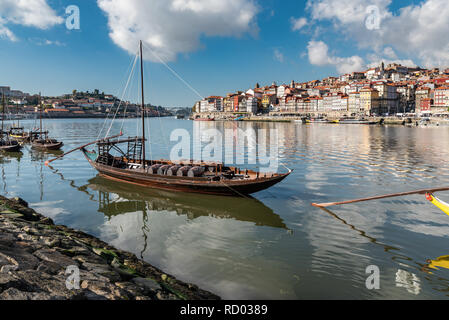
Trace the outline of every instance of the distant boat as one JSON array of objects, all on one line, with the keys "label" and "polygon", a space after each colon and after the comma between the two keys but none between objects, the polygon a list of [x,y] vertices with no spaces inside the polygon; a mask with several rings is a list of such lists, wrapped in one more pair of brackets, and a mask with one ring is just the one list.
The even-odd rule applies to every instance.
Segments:
[{"label": "distant boat", "polygon": [[22,147],[19,143],[19,142],[15,140],[10,140],[8,132],[4,132],[4,122],[6,105],[5,100],[5,96],[6,95],[2,94],[2,102],[3,107],[2,114],[1,128],[0,135],[0,151],[5,152],[16,152],[20,151]]},{"label": "distant boat", "polygon": [[215,118],[197,118],[195,119],[193,120],[195,121],[215,121]]},{"label": "distant boat", "polygon": [[40,105],[40,126],[39,131],[30,133],[30,137],[33,149],[42,150],[50,150],[54,151],[62,149],[63,143],[54,139],[49,138],[49,132],[47,131],[43,131],[42,124],[42,105]]},{"label": "distant boat", "polygon": [[356,124],[371,125],[378,124],[378,122],[366,120],[350,119],[343,119],[338,123],[343,124]]},{"label": "distant boat", "polygon": [[176,119],[181,119],[179,120],[185,119],[185,115],[178,115],[177,114]]}]

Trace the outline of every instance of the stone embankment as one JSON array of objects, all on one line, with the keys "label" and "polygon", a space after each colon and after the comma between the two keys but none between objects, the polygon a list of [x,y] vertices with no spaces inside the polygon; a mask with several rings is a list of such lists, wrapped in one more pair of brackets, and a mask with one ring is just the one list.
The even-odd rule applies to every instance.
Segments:
[{"label": "stone embankment", "polygon": [[73,230],[64,226],[55,225],[52,220],[41,215],[29,208],[27,203],[20,198],[8,199],[0,196],[0,300],[169,300],[216,300],[220,298],[191,284],[184,283],[139,259],[135,255],[114,248],[96,238],[79,231]]}]

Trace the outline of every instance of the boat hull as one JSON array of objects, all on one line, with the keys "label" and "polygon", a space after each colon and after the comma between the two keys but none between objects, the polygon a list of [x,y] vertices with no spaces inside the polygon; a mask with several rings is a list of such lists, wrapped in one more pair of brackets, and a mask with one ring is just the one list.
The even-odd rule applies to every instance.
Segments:
[{"label": "boat hull", "polygon": [[21,149],[22,148],[20,144],[16,144],[14,145],[10,145],[0,146],[0,151],[3,152],[19,152]]},{"label": "boat hull", "polygon": [[32,148],[38,150],[49,150],[56,151],[61,149],[63,145],[63,143],[61,142],[57,143],[51,144],[42,144],[34,143],[32,144]]},{"label": "boat hull", "polygon": [[250,180],[232,180],[224,182],[222,181],[215,181],[201,180],[197,178],[170,176],[165,176],[146,173],[142,171],[115,168],[97,163],[90,158],[86,150],[82,150],[86,158],[93,168],[97,170],[101,176],[108,179],[132,184],[151,188],[182,192],[206,194],[226,196],[245,196],[259,192],[269,188],[283,181],[292,171],[285,174],[280,174],[270,177],[262,177],[258,179]]}]

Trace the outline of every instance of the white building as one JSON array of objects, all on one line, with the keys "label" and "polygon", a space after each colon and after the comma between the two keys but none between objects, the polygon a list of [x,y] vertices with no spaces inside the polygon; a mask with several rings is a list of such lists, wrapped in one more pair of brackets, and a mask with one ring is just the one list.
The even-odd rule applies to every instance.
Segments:
[{"label": "white building", "polygon": [[256,114],[258,110],[258,99],[253,96],[247,96],[246,100],[246,104],[247,108],[246,107],[246,112],[254,114]]},{"label": "white building", "polygon": [[286,94],[286,89],[289,88],[285,85],[282,85],[277,88],[277,97],[280,98],[285,96]]}]

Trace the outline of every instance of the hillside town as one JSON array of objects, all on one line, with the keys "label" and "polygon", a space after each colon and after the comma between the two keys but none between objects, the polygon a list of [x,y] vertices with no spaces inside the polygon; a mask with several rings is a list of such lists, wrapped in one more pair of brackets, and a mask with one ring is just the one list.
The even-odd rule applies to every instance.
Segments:
[{"label": "hillside town", "polygon": [[293,81],[288,85],[284,84],[280,85],[274,84],[262,87],[257,83],[254,89],[228,94],[224,97],[218,96],[212,96],[197,102],[194,107],[194,111],[197,117],[207,114],[236,114],[257,115],[268,114],[274,116],[300,116],[337,118],[342,117],[399,116],[407,114],[419,117],[432,116],[449,117],[449,69],[441,70],[437,68],[430,70],[417,67],[412,68],[393,63],[386,66],[383,61],[379,66],[363,71],[301,83]]},{"label": "hillside town", "polygon": [[[131,118],[140,117],[141,113],[141,106],[127,101],[121,101],[113,95],[102,93],[97,89],[92,92],[80,92],[73,90],[72,94],[66,94],[59,97],[41,97],[38,95],[31,95],[18,90],[13,90],[8,86],[0,86],[0,102],[3,93],[7,103],[5,112],[7,118],[35,118],[40,114],[41,110],[38,106],[42,105],[42,113],[45,118],[103,118],[112,113],[116,112],[118,107],[120,106],[117,116]],[[160,106],[146,105],[146,113],[148,117],[156,117],[173,116],[172,112]]]}]

